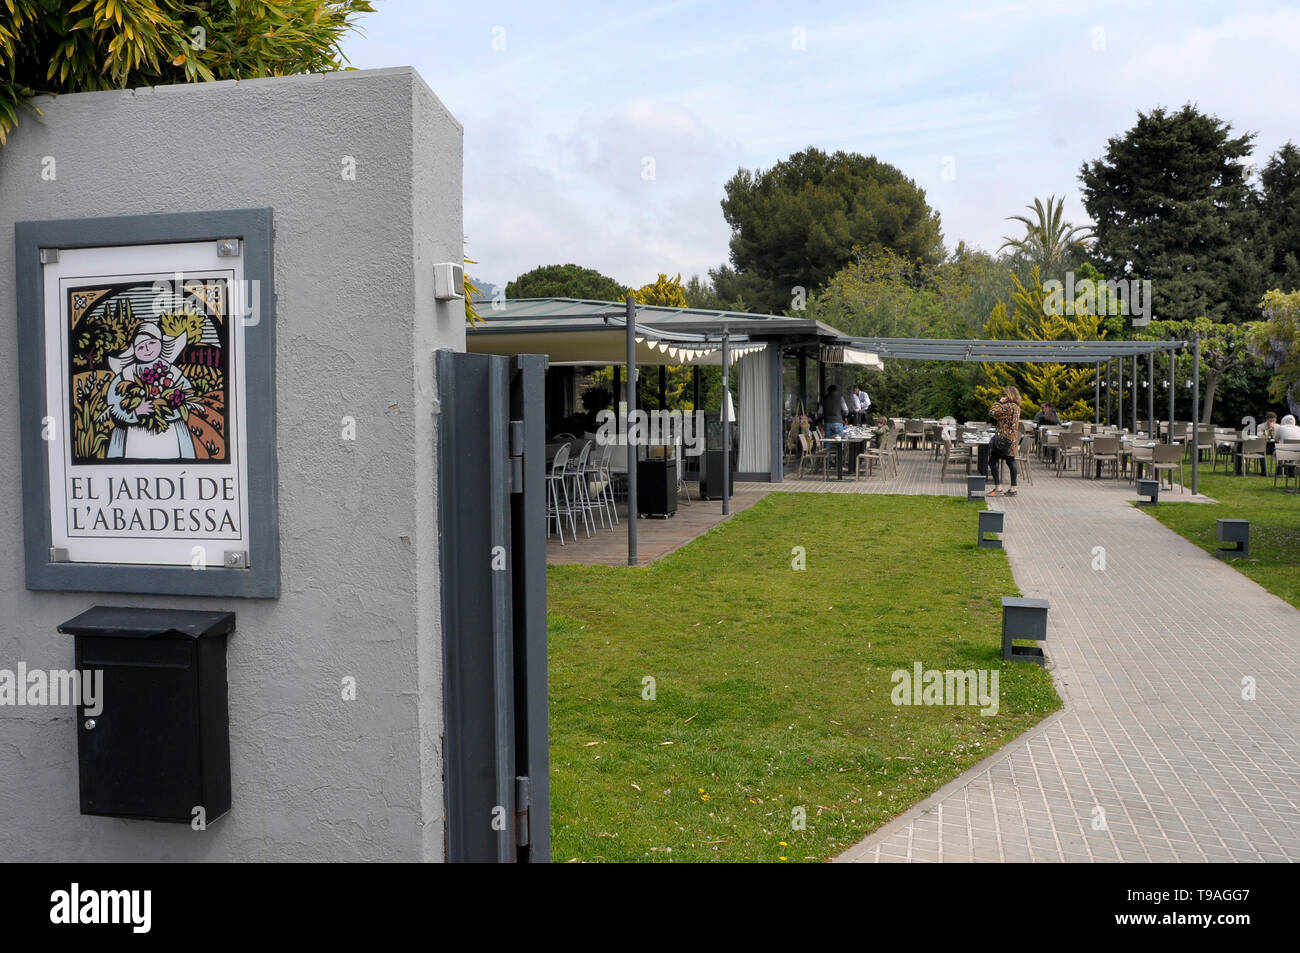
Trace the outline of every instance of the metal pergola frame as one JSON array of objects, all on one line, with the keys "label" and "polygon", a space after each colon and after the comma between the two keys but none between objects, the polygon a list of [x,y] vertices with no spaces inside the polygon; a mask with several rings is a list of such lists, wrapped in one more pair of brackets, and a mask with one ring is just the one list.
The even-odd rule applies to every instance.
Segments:
[{"label": "metal pergola frame", "polygon": [[[1132,361],[1132,380],[1137,381],[1139,356],[1147,355],[1148,419],[1154,428],[1154,355],[1169,353],[1169,442],[1174,441],[1174,354],[1189,347],[1188,341],[1043,341],[907,338],[852,336],[815,319],[703,309],[663,307],[636,303],[630,296],[625,302],[559,298],[513,299],[499,308],[495,303],[483,315],[484,323],[467,331],[467,344],[487,345],[493,335],[567,334],[592,331],[623,332],[626,351],[609,362],[616,368],[616,393],[620,370],[627,376],[629,413],[635,410],[639,336],[686,350],[720,348],[724,393],[728,384],[730,360],[738,348],[764,343],[774,346],[773,380],[778,388],[782,348],[834,348],[853,349],[886,359],[949,362],[1095,364],[1095,417],[1099,423],[1104,361],[1108,420],[1110,416],[1112,361],[1117,364],[1122,395],[1124,361]],[[629,444],[627,461],[629,478],[628,564],[637,565],[635,456]],[[1198,492],[1199,341],[1193,342],[1198,358],[1194,372],[1192,490]],[[730,510],[730,453],[723,454],[723,513]],[[774,416],[772,453],[774,474],[780,464],[780,420]],[[730,447],[729,431],[734,421],[723,419],[724,447]],[[1133,389],[1131,421],[1137,420],[1137,389]],[[1123,407],[1117,407],[1117,419],[1123,427]],[[680,363],[660,358],[654,364]],[[778,404],[774,401],[773,414],[779,416]]]},{"label": "metal pergola frame", "polygon": [[[1139,374],[1138,357],[1147,356],[1147,420],[1155,430],[1154,359],[1157,353],[1168,353],[1169,444],[1174,442],[1175,371],[1175,353],[1190,346],[1193,351],[1191,465],[1193,494],[1199,493],[1200,391],[1200,341],[1198,335],[1190,342],[1179,340],[1126,341],[1049,341],[846,337],[839,343],[876,352],[883,359],[991,363],[1093,363],[1095,367],[1094,400],[1094,422],[1100,422],[1102,363],[1106,364],[1106,415],[1109,422],[1113,382],[1119,384],[1116,405],[1118,427],[1123,427],[1124,362],[1131,359],[1131,421],[1136,425],[1138,411],[1136,385]],[[1116,364],[1115,372],[1110,368],[1113,360]]]},{"label": "metal pergola frame", "polygon": [[1189,345],[1184,341],[1046,341],[853,337],[845,337],[845,345],[876,351],[883,359],[999,363],[1094,363],[1184,349]]}]

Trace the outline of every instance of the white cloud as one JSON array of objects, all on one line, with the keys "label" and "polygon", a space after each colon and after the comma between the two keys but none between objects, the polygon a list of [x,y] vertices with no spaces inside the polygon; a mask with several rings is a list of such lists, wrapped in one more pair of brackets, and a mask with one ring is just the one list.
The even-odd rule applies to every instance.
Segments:
[{"label": "white cloud", "polygon": [[[651,281],[659,271],[687,276],[721,260],[729,234],[719,208],[724,180],[739,166],[739,148],[726,143],[686,108],[639,98],[627,100],[610,113],[585,114],[556,128],[538,129],[536,121],[517,115],[467,123],[466,219],[473,257],[481,261],[475,273],[500,284],[537,265],[573,261],[634,285]],[[653,161],[653,179],[646,178],[647,160]]]},{"label": "white cloud", "polygon": [[[766,167],[807,146],[872,153],[916,180],[940,215],[949,248],[962,239],[993,251],[1027,202],[1052,193],[1066,196],[1066,218],[1084,222],[1077,172],[1134,124],[1138,111],[1193,102],[1244,131],[1259,131],[1257,158],[1261,161],[1295,132],[1295,103],[1300,101],[1300,11],[1249,0],[1226,10],[1213,0],[1143,4],[1104,0],[1050,5],[1011,3],[973,9],[965,3],[860,5],[846,2],[793,7],[778,1],[667,3],[626,10],[579,0],[562,11],[522,4],[461,8],[388,0],[367,21],[368,38],[348,41],[348,52],[361,67],[413,63],[466,127],[465,178],[466,228],[480,276],[500,284],[539,264],[574,261],[631,283],[649,281],[657,271],[699,273],[726,260],[729,234],[719,206],[724,184],[739,166]],[[507,50],[489,49],[494,24],[507,28]],[[644,156],[654,157],[655,180],[641,179]],[[805,29],[806,50],[791,47],[795,26]],[[947,156],[957,175],[944,177]],[[451,36],[456,45],[429,42]]]}]

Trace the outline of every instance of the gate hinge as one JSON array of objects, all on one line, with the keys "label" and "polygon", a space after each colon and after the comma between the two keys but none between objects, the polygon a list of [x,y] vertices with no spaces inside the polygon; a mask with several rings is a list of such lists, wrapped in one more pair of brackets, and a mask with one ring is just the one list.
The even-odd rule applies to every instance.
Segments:
[{"label": "gate hinge", "polygon": [[515,813],[517,840],[517,847],[529,846],[530,842],[529,820],[531,803],[530,787],[530,778],[526,776],[516,776],[516,808]]},{"label": "gate hinge", "polygon": [[509,425],[509,491],[514,494],[523,492],[524,421],[510,420]]}]

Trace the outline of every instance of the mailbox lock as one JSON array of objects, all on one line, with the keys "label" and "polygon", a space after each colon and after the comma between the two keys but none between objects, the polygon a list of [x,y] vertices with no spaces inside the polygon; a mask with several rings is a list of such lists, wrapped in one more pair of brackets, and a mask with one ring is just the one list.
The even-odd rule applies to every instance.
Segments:
[{"label": "mailbox lock", "polygon": [[97,723],[95,719],[91,718],[85,719],[84,725],[85,729],[89,730],[93,730],[95,728]]}]

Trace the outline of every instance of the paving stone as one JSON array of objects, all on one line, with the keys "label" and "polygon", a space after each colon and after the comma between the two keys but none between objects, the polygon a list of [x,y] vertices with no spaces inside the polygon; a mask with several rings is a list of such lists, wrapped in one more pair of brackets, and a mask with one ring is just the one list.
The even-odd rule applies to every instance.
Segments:
[{"label": "paving stone", "polygon": [[[1004,548],[1022,595],[1050,599],[1049,636],[1043,646],[1067,707],[1048,725],[1001,748],[998,765],[971,768],[942,801],[944,858],[968,849],[977,860],[1036,861],[1300,861],[1300,768],[1293,739],[1300,735],[1300,612],[1128,504],[1136,496],[1126,482],[1051,476],[1039,465],[1036,483],[989,505],[1006,512]],[[899,478],[829,486],[830,491],[964,495],[964,472],[939,484],[938,467],[927,454],[902,452]],[[1257,678],[1259,693],[1251,703],[1240,699],[1240,678],[1247,673]],[[774,486],[773,490],[826,491],[824,480]],[[1092,571],[1092,547],[1105,546],[1107,570]],[[952,820],[979,832],[955,846]],[[1091,830],[1092,809],[1105,808],[1107,831]],[[904,815],[905,825],[888,838],[906,837],[919,818]],[[842,859],[876,860],[875,851],[856,849]],[[1251,608],[1250,627],[1240,624],[1243,604]],[[932,833],[927,860],[940,856]],[[862,842],[869,848],[882,842],[879,833]]]}]

